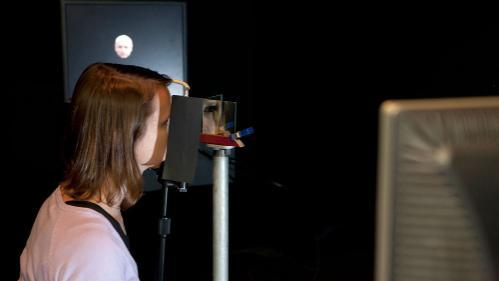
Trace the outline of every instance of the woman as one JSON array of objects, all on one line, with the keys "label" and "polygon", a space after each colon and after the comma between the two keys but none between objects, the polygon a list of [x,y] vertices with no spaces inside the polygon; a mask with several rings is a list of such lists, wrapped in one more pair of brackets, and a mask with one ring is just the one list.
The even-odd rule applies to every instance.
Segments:
[{"label": "woman", "polygon": [[136,66],[101,63],[90,65],[83,73],[76,84],[71,103],[71,128],[69,135],[71,157],[68,162],[64,179],[42,206],[38,214],[20,260],[21,271],[19,280],[73,280],[97,281],[104,280],[138,280],[137,266],[128,249],[128,242],[121,212],[136,203],[142,192],[141,174],[146,168],[159,166],[164,159],[166,152],[167,129],[170,110],[170,94],[167,87],[171,82],[170,78],[148,69]]}]

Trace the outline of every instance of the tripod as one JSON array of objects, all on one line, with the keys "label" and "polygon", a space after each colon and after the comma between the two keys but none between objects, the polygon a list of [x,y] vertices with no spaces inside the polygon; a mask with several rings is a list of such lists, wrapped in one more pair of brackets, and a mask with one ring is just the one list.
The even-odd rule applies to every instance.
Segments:
[{"label": "tripod", "polygon": [[162,204],[162,215],[159,221],[158,228],[158,232],[160,236],[160,248],[159,259],[158,276],[158,280],[163,281],[164,279],[165,260],[166,252],[166,237],[170,234],[171,224],[171,219],[167,217],[167,209],[168,193],[169,189],[173,187],[177,187],[181,193],[186,191],[186,183],[181,183],[179,187],[173,183],[167,180],[163,180],[162,195],[163,199]]}]

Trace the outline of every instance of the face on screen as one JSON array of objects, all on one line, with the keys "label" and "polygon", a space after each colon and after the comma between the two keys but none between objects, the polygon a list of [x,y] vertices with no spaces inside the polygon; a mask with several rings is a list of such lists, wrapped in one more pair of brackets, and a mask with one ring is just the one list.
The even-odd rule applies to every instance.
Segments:
[{"label": "face on screen", "polygon": [[115,40],[115,51],[118,56],[123,59],[125,59],[129,57],[133,50],[133,42],[131,38],[129,36],[125,35],[119,35]]},{"label": "face on screen", "polygon": [[235,111],[235,103],[227,101],[205,99],[203,103],[203,123],[202,132],[203,134],[220,135],[228,136],[232,133],[234,129],[233,125],[235,120],[234,121]]},{"label": "face on screen", "polygon": [[219,134],[220,129],[221,117],[221,110],[220,102],[213,100],[204,100],[203,121],[203,128],[202,132],[205,134],[210,134],[215,135]]}]

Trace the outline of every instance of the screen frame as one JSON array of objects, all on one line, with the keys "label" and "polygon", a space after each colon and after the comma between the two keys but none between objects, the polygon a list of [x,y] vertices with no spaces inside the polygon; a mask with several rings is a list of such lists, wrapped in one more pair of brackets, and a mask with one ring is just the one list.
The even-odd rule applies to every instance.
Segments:
[{"label": "screen frame", "polygon": [[475,97],[458,97],[423,99],[391,100],[384,101],[379,108],[378,160],[377,183],[376,220],[375,255],[375,281],[384,281],[393,280],[393,269],[392,265],[393,255],[393,242],[395,238],[394,229],[394,224],[395,214],[394,214],[396,195],[394,194],[396,186],[395,179],[397,175],[396,168],[399,164],[397,154],[401,152],[394,149],[400,143],[398,131],[399,123],[402,115],[407,112],[438,111],[468,109],[499,109],[499,97],[495,96],[479,96]]}]

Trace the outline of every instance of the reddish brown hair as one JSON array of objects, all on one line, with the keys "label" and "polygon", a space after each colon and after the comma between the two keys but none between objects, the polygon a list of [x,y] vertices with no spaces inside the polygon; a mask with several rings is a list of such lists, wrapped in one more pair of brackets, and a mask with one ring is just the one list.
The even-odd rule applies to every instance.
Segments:
[{"label": "reddish brown hair", "polygon": [[151,103],[158,87],[165,87],[171,83],[171,79],[154,71],[137,66],[101,63],[96,63],[86,68],[80,77],[75,87],[71,103],[71,127],[68,138],[70,156],[68,160],[64,182],[62,186],[65,193],[78,200],[97,199],[105,198],[108,204],[114,205],[122,198],[121,208],[125,209],[135,204],[142,194],[142,176],[135,157],[134,149],[135,141],[142,135],[145,125],[145,121],[152,112]]}]

